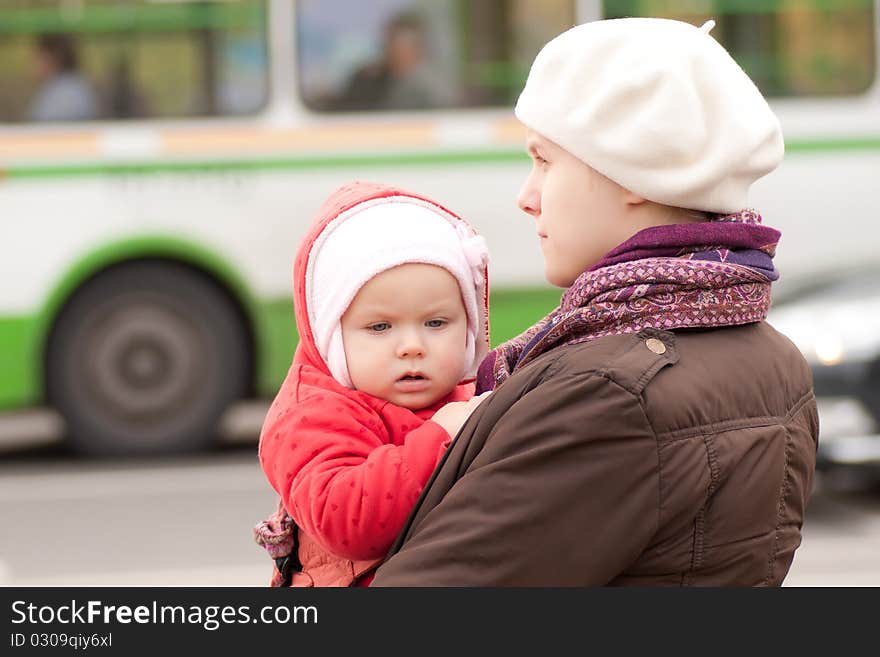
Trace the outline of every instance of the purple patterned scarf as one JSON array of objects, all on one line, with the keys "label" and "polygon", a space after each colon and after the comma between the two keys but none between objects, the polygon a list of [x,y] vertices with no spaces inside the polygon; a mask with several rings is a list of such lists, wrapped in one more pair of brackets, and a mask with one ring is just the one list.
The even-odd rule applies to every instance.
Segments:
[{"label": "purple patterned scarf", "polygon": [[557,346],[575,344],[609,335],[635,333],[645,328],[668,329],[695,327],[719,327],[750,323],[765,320],[770,304],[770,284],[779,278],[772,261],[780,235],[779,231],[761,224],[761,216],[752,210],[744,210],[735,214],[717,215],[707,222],[652,227],[641,231],[608,253],[597,263],[578,277],[562,295],[560,306],[519,336],[495,348],[483,361],[477,374],[477,394],[493,389],[518,369],[538,356]]}]

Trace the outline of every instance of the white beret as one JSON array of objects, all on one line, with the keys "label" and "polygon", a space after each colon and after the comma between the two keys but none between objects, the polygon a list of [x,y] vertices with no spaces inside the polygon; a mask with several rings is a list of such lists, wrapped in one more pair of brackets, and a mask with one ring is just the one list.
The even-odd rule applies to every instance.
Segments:
[{"label": "white beret", "polygon": [[720,44],[708,34],[712,21],[699,28],[680,21],[651,18],[623,18],[596,21],[573,27],[550,41],[537,55],[515,109],[516,117],[527,127],[550,139],[614,182],[649,200],[666,205],[722,213],[738,211],[748,206],[747,193],[751,184],[777,167],[785,153],[780,123],[753,82]]}]

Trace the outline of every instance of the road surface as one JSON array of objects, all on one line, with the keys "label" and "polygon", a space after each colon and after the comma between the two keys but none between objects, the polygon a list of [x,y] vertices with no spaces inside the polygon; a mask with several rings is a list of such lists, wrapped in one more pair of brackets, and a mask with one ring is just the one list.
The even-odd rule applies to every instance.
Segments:
[{"label": "road surface", "polygon": [[[257,459],[253,436],[204,455],[174,459],[91,461],[70,456],[50,441],[40,445],[5,449],[0,455],[0,585],[25,585],[263,586],[267,581],[271,564],[268,558],[252,540],[251,527],[274,509],[274,495],[263,477]],[[880,586],[880,492],[849,492],[824,489],[820,478],[805,521],[804,540],[785,585],[789,586]]]}]

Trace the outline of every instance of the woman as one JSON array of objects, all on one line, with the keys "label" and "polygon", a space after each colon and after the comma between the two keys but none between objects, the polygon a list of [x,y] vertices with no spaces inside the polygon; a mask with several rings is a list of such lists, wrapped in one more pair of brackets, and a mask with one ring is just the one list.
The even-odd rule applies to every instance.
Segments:
[{"label": "woman", "polygon": [[565,289],[559,308],[520,336],[494,350],[479,368],[478,391],[495,389],[465,423],[372,584],[380,586],[780,585],[797,549],[814,470],[818,423],[809,367],[792,343],[764,322],[770,302],[770,285],[778,276],[772,261],[779,235],[746,205],[749,185],[776,167],[784,155],[780,124],[753,83],[711,35],[712,21],[700,28],[676,21],[634,18],[599,21],[575,27],[548,43],[536,57],[515,112],[528,131],[527,146],[534,166],[517,199],[521,209],[534,218],[548,281]]}]

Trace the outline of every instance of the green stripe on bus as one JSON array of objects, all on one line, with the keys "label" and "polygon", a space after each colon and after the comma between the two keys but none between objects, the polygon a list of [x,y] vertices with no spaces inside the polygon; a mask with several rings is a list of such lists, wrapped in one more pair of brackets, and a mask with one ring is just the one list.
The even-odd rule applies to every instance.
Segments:
[{"label": "green stripe on bus", "polygon": [[[228,159],[191,161],[133,162],[30,165],[16,165],[0,170],[0,179],[52,178],[82,176],[114,176],[177,173],[211,173],[243,171],[351,168],[364,168],[408,166],[461,165],[524,163],[528,160],[523,150],[436,152],[326,156],[307,156],[286,158]],[[822,152],[871,151],[880,150],[880,137],[795,140],[786,143],[786,152],[790,154]]]},{"label": "green stripe on bus", "polygon": [[0,409],[11,409],[39,403],[38,383],[41,366],[41,355],[37,347],[37,316],[25,317],[8,317],[0,318]]},{"label": "green stripe on bus", "polygon": [[526,162],[527,156],[523,150],[506,151],[451,152],[447,153],[414,153],[379,155],[318,156],[269,159],[228,159],[181,162],[170,161],[133,163],[102,163],[14,166],[0,171],[0,175],[9,178],[25,178],[118,175],[144,175],[162,173],[208,173],[236,171],[343,168],[348,167],[372,167],[414,165],[443,165],[518,162]]},{"label": "green stripe on bus", "polygon": [[880,150],[880,137],[871,137],[867,138],[840,138],[805,140],[795,140],[785,143],[785,149],[787,153],[805,153],[831,151],[863,151]]},{"label": "green stripe on bus", "polygon": [[0,9],[0,34],[37,34],[49,32],[76,32],[180,31],[185,30],[254,27],[262,25],[265,19],[265,2],[239,2],[207,4],[191,3],[179,3],[132,5],[101,5],[20,9]]},{"label": "green stripe on bus", "polygon": [[490,344],[494,347],[518,335],[559,305],[562,289],[548,286],[547,287],[505,288],[490,291]]},{"label": "green stripe on bus", "polygon": [[269,398],[274,396],[285,377],[290,366],[295,348],[298,342],[298,335],[295,322],[292,298],[268,301],[258,304],[256,309],[259,316],[257,320],[264,328],[263,334],[265,342],[257,348],[262,354],[257,366],[255,385],[255,391],[258,397]]},{"label": "green stripe on bus", "polygon": [[[43,346],[47,329],[40,315],[0,318],[0,409],[15,409],[42,403]],[[262,344],[258,345],[261,356],[256,368],[255,391],[259,397],[270,398],[276,393],[288,370],[298,340],[291,299],[286,298],[255,302],[251,309],[256,332],[262,336]],[[490,317],[491,339],[493,346],[513,337],[539,319],[558,304],[561,290],[554,288],[508,288],[492,291]]]}]

